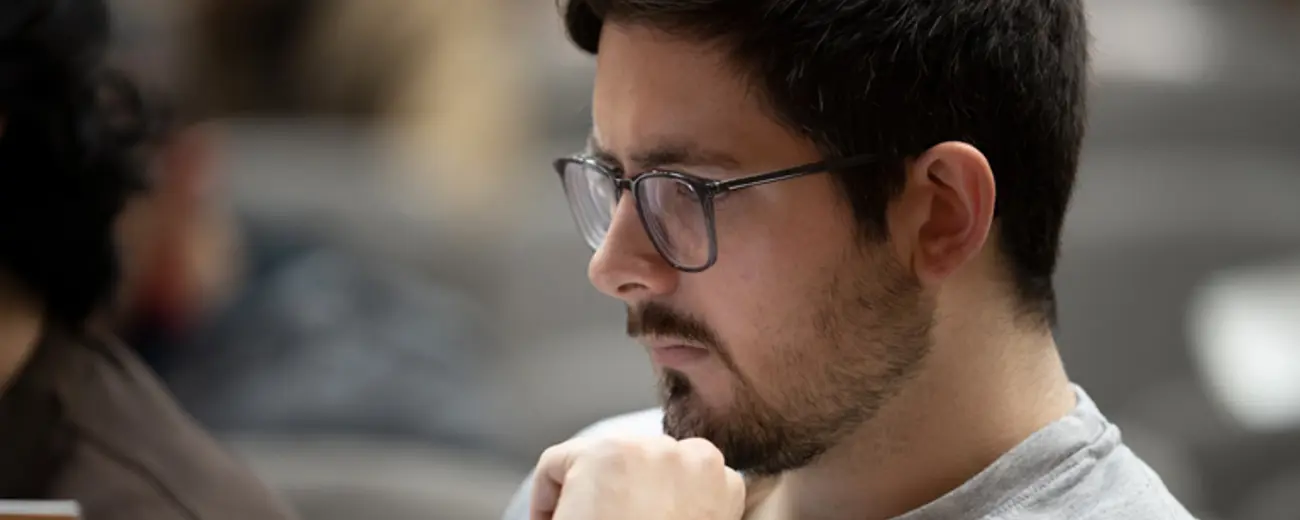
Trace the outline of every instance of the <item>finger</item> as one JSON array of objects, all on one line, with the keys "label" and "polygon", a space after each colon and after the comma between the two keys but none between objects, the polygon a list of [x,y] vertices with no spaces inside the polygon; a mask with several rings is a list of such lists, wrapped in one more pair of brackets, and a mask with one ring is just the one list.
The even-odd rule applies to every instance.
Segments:
[{"label": "finger", "polygon": [[745,488],[745,507],[746,511],[750,510],[755,507],[771,494],[775,488],[777,483],[777,478],[770,476],[760,476],[749,474],[742,474]]},{"label": "finger", "polygon": [[556,510],[566,475],[580,453],[586,450],[590,443],[588,439],[575,439],[546,449],[540,457],[534,473],[534,485],[530,509],[531,520],[550,520]]},{"label": "finger", "polygon": [[720,468],[724,466],[724,457],[720,450],[711,442],[702,438],[688,438],[677,443],[678,447],[684,457],[700,467],[706,467],[715,466]]},{"label": "finger", "polygon": [[729,468],[726,469],[726,484],[727,494],[732,511],[738,513],[742,513],[748,509],[746,481],[741,474]]},{"label": "finger", "polygon": [[728,509],[738,517],[746,510],[746,500],[747,492],[745,478],[739,473],[725,466],[724,461],[724,456],[716,446],[708,440],[700,438],[690,438],[680,441],[678,445],[683,457],[693,466],[710,474],[721,472],[724,479],[723,488]]},{"label": "finger", "polygon": [[557,507],[560,490],[560,485],[542,477],[542,473],[535,473],[533,485],[533,491],[530,503],[530,520],[551,520]]},{"label": "finger", "polygon": [[748,491],[745,479],[742,475],[734,470],[727,468],[725,472],[726,474],[726,483],[728,491],[739,496],[742,502]]}]

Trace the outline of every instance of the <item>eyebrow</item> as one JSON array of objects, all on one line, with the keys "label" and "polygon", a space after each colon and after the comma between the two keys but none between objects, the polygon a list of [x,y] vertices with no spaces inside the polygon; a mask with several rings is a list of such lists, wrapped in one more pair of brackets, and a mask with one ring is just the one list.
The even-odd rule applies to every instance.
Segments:
[{"label": "eyebrow", "polygon": [[602,148],[592,135],[588,137],[587,152],[600,161],[613,165],[621,165],[625,171],[634,169],[633,173],[662,168],[669,165],[692,166],[711,166],[734,170],[739,168],[740,162],[733,156],[722,151],[706,149],[687,141],[675,141],[669,140],[659,143],[654,146],[631,153],[627,159],[628,164],[634,168],[629,168],[612,153]]}]

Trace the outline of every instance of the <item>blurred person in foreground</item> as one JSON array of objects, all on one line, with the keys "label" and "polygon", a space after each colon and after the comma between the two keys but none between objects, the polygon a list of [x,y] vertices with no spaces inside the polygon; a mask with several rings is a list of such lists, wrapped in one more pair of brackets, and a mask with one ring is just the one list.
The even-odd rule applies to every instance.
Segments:
[{"label": "blurred person in foreground", "polygon": [[154,189],[131,205],[119,225],[128,255],[126,287],[116,315],[118,328],[159,376],[186,411],[215,433],[338,434],[383,434],[467,447],[483,447],[484,394],[478,381],[479,357],[489,338],[474,301],[397,261],[361,254],[324,233],[301,230],[292,223],[237,209],[221,187],[222,174],[215,160],[232,139],[219,123],[194,124],[175,129],[162,138]]},{"label": "blurred person in foreground", "polygon": [[72,499],[79,502],[84,516],[91,519],[279,519],[292,517],[277,499],[187,417],[133,352],[102,332],[96,317],[110,302],[118,278],[114,237],[115,217],[130,197],[143,187],[142,145],[150,133],[151,119],[130,83],[103,66],[109,16],[102,0],[5,0],[0,13],[0,203],[0,340],[0,499]]},{"label": "blurred person in foreground", "polygon": [[1080,0],[755,0],[572,0],[564,10],[569,35],[579,48],[596,55],[592,132],[587,152],[555,162],[582,234],[596,250],[588,272],[594,286],[628,305],[627,331],[644,345],[660,378],[663,409],[608,420],[547,451],[505,518],[535,520],[654,519],[1184,519],[1190,516],[1147,465],[1136,457],[1082,389],[1070,383],[1054,343],[1053,272],[1085,127],[1088,39]]},{"label": "blurred person in foreground", "polygon": [[[360,74],[349,60],[337,60],[335,83],[354,86],[331,95],[306,96],[316,84],[303,78],[301,60],[317,54],[318,25],[353,13],[340,3],[289,0],[217,1],[198,3],[187,36],[185,61],[158,75],[174,75],[175,124],[161,136],[153,190],[134,201],[120,220],[126,275],[116,323],[190,414],[216,433],[343,434],[398,436],[460,447],[484,447],[486,407],[477,365],[489,339],[475,302],[447,284],[377,251],[350,243],[345,231],[308,225],[341,208],[297,210],[283,201],[270,212],[242,206],[226,190],[231,172],[222,160],[241,154],[240,126],[225,124],[220,118],[234,114],[302,120],[290,129],[309,128],[314,116],[343,115],[362,128],[378,116],[382,93],[398,89],[393,78],[421,63],[397,58],[399,50],[420,55],[425,49],[405,49],[395,42],[367,43],[362,34],[346,33],[339,36],[393,58]],[[341,179],[351,180],[335,190],[382,183],[380,171],[315,170],[304,193]],[[318,157],[364,150],[293,149],[288,140],[268,146]],[[348,202],[357,206],[384,204],[383,199],[350,192]],[[139,55],[150,48],[120,48],[125,56]],[[376,10],[392,4],[345,2]],[[384,222],[384,228],[367,227],[378,234],[395,229]],[[265,182],[274,182],[275,168],[267,168]],[[232,45],[241,38],[260,45]]]}]

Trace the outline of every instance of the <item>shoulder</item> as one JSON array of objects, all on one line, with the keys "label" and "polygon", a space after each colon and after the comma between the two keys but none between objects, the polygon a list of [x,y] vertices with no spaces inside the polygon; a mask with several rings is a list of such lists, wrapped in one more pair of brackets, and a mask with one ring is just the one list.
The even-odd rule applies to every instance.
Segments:
[{"label": "shoulder", "polygon": [[245,518],[252,520],[280,520],[293,517],[287,506],[248,469],[196,424],[174,402],[164,387],[127,347],[111,339],[87,338],[80,342],[47,343],[58,355],[49,369],[48,377],[60,406],[62,428],[69,434],[68,449],[47,492],[52,496],[76,498],[87,517],[108,519]]},{"label": "shoulder", "polygon": [[1043,515],[1070,520],[1108,520],[1112,519],[1133,520],[1194,520],[1194,516],[1178,501],[1155,472],[1125,445],[1119,444],[1102,456],[1074,460],[1038,483],[1031,495],[1022,497],[1003,519],[1039,518]]},{"label": "shoulder", "polygon": [[[579,431],[573,438],[595,438],[617,436],[662,435],[662,410],[655,408],[617,416],[597,422]],[[529,501],[532,493],[534,476],[530,473],[508,505],[503,515],[502,520],[530,520]]]},{"label": "shoulder", "polygon": [[1194,518],[1177,500],[1156,472],[1124,443],[1119,427],[1108,420],[1082,388],[1075,387],[1078,404],[1068,416],[1041,430],[1007,456],[1013,470],[1023,473],[1028,479],[1021,482],[1019,492],[1012,495],[990,517],[1006,520],[1038,518],[1058,518],[1064,520],[1190,520]]}]

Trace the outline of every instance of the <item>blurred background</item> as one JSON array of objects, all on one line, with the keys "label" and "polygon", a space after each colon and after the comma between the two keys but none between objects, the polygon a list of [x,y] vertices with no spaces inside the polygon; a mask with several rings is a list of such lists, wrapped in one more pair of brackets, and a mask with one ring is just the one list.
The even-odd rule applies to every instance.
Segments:
[{"label": "blurred background", "polygon": [[[168,105],[176,123],[157,145],[156,190],[130,208],[120,223],[128,277],[116,322],[193,415],[241,453],[310,520],[357,518],[495,518],[540,451],[600,418],[653,405],[652,377],[643,353],[624,338],[622,306],[595,293],[584,276],[589,253],[575,232],[549,160],[580,148],[588,128],[593,62],[567,44],[551,0],[116,0],[117,59]],[[1093,0],[1089,2],[1096,45],[1091,131],[1057,281],[1061,308],[1059,339],[1069,369],[1194,513],[1207,520],[1295,519],[1300,507],[1300,23],[1300,1]]]}]

